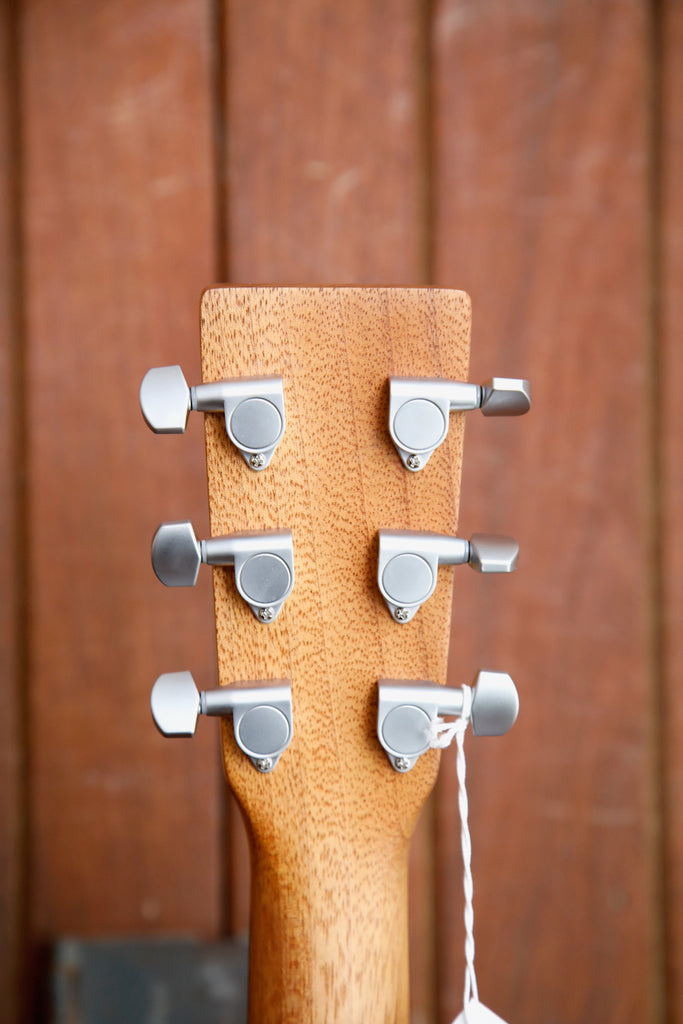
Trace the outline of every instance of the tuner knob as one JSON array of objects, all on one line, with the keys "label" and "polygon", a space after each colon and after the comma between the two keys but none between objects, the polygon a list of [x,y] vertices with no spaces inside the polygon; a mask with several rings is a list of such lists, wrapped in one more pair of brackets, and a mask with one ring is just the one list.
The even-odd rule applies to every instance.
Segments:
[{"label": "tuner knob", "polygon": [[251,469],[260,471],[268,465],[285,429],[284,394],[282,377],[256,377],[231,379],[189,387],[179,365],[150,369],[143,379],[140,389],[140,404],[143,415],[150,428],[157,433],[183,433],[186,428],[188,415],[191,410],[203,412],[224,412],[228,437],[238,449]]},{"label": "tuner knob", "polygon": [[[439,715],[460,715],[463,707],[463,689],[443,687],[427,681],[379,680],[378,737],[392,764],[399,771],[404,772],[411,769],[419,757],[429,749],[429,725]],[[506,673],[481,670],[475,678],[471,714],[474,736],[499,736],[505,734],[515,722],[519,711],[519,698],[512,678]]]},{"label": "tuner knob", "polygon": [[221,716],[232,714],[235,739],[241,750],[247,755],[258,770],[265,773],[272,771],[280,757],[291,741],[293,731],[292,716],[291,683],[287,680],[241,682],[214,690],[199,692],[190,671],[163,674],[156,681],[151,692],[151,710],[156,726],[164,736],[177,737],[194,736],[198,715]]},{"label": "tuner knob", "polygon": [[291,592],[294,584],[293,539],[290,530],[240,533],[198,541],[190,521],[160,524],[152,543],[152,565],[157,576],[165,586],[194,586],[201,562],[213,566],[234,566],[237,590],[243,599],[248,603],[259,622],[267,624],[276,618],[284,602]]},{"label": "tuner knob", "polygon": [[516,568],[519,548],[517,542],[508,537],[483,534],[474,534],[470,540],[446,535],[422,532],[379,530],[378,585],[390,611],[396,621],[402,623],[410,621],[423,603],[431,596],[435,589],[439,564],[468,564],[477,571],[483,573],[510,573]]},{"label": "tuner knob", "polygon": [[529,382],[522,379],[494,377],[480,385],[435,379],[392,377],[390,381],[389,428],[392,439],[405,466],[413,473],[423,469],[433,452],[447,436],[450,411],[464,411],[479,408],[485,416],[517,416],[528,412],[531,403]]},{"label": "tuner knob", "polygon": [[191,394],[180,365],[160,367],[149,370],[143,379],[140,389],[140,404],[143,415],[149,427],[156,433],[183,433],[186,428],[188,415],[191,409]]},{"label": "tuner knob", "polygon": [[201,699],[192,675],[189,671],[162,674],[157,680],[151,692],[151,710],[155,723],[162,734],[171,737],[189,737],[194,735],[198,717],[201,713]]}]

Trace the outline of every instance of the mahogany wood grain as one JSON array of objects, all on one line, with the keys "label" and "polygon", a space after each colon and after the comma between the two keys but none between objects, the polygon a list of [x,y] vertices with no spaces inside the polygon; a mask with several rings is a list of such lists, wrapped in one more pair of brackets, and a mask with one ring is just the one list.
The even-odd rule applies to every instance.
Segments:
[{"label": "mahogany wood grain", "polygon": [[205,382],[235,376],[283,374],[287,431],[268,470],[254,475],[229,443],[221,415],[205,417],[212,536],[248,529],[292,528],[294,541],[296,585],[276,623],[263,627],[237,595],[231,570],[213,570],[220,683],[288,677],[292,682],[294,738],[274,772],[261,776],[236,747],[229,722],[223,722],[223,751],[227,775],[245,815],[251,843],[250,1021],[261,1024],[408,1021],[407,845],[418,813],[433,784],[438,766],[438,752],[423,756],[410,774],[400,775],[390,765],[376,738],[378,678],[430,679],[445,684],[453,571],[442,572],[434,595],[411,623],[401,627],[389,614],[377,589],[377,532],[380,527],[456,531],[464,413],[453,417],[447,443],[424,473],[408,476],[391,443],[386,426],[389,374],[466,378],[469,352],[469,302],[465,293],[414,289],[266,288],[209,289],[202,301],[202,375]]},{"label": "mahogany wood grain", "polygon": [[[435,258],[437,283],[456,280],[471,293],[475,311],[472,380],[493,372],[531,377],[535,401],[531,415],[519,422],[471,420],[463,482],[463,533],[476,529],[510,531],[521,543],[520,568],[503,595],[476,579],[453,608],[453,673],[465,677],[480,665],[509,671],[518,683],[522,713],[513,733],[501,741],[468,745],[479,986],[482,999],[506,1020],[580,1024],[660,1019],[661,983],[658,943],[655,753],[652,744],[654,694],[650,657],[651,539],[646,467],[648,410],[647,33],[645,5],[625,0],[596,4],[517,4],[438,1],[434,21],[435,99]],[[451,1020],[462,994],[459,844],[453,757],[444,756],[439,780],[437,892],[452,910],[439,919],[441,1024]]]},{"label": "mahogany wood grain", "polygon": [[188,667],[209,686],[215,673],[208,579],[196,591],[168,592],[155,580],[149,562],[149,543],[159,520],[194,517],[198,530],[207,530],[201,422],[191,423],[186,438],[157,438],[146,429],[136,403],[139,382],[150,365],[180,361],[190,378],[198,379],[196,301],[201,288],[213,278],[213,230],[209,4],[192,0],[172,0],[161,8],[151,0],[106,4],[75,0],[27,0],[23,7],[23,52],[28,393],[32,411],[28,439],[30,504],[32,901],[34,938],[43,941],[60,934],[101,934],[190,931],[215,936],[221,921],[220,777],[214,730],[200,730],[193,745],[164,741],[154,730],[148,706],[150,688],[159,672]]},{"label": "mahogany wood grain", "polygon": [[[426,282],[424,200],[427,187],[424,145],[426,126],[420,85],[424,70],[419,63],[424,12],[415,0],[345,0],[344,4],[327,0],[290,4],[238,0],[227,5],[224,46],[226,56],[225,233],[229,245],[225,259],[231,281],[277,284],[418,284]],[[434,1024],[434,939],[431,902],[413,899],[411,917],[411,1013],[415,1024]],[[247,927],[248,874],[240,821],[233,821],[229,917],[234,930]],[[432,819],[423,815],[411,851],[411,890],[429,896],[433,863]]]},{"label": "mahogany wood grain", "polygon": [[683,459],[682,455],[683,417],[680,398],[683,391],[683,354],[680,335],[683,318],[683,200],[681,193],[683,170],[683,8],[680,3],[666,2],[660,8],[661,23],[657,40],[661,47],[659,126],[660,159],[657,185],[660,249],[658,257],[660,309],[657,325],[661,331],[659,392],[661,401],[658,420],[661,470],[662,527],[659,545],[662,573],[662,618],[660,622],[664,674],[662,700],[662,721],[664,781],[665,888],[663,905],[666,916],[668,1003],[667,1021],[671,1024],[683,1018],[683,700],[680,687],[683,676],[683,638],[680,631],[683,618]]},{"label": "mahogany wood grain", "polygon": [[0,1021],[4,1024],[18,1024],[21,1003],[25,926],[25,785],[22,658],[23,642],[21,571],[21,429],[22,390],[18,291],[20,254],[17,249],[18,220],[17,199],[20,173],[17,132],[15,30],[15,12],[6,4],[0,6],[0,538],[0,711],[0,919]]}]

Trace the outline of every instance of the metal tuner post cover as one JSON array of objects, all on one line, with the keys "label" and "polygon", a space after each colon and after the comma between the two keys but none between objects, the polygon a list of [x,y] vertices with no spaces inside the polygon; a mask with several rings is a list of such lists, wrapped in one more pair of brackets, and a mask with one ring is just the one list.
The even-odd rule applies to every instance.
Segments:
[{"label": "metal tuner post cover", "polygon": [[[394,768],[401,772],[409,771],[420,756],[430,748],[428,733],[430,723],[438,716],[456,716],[461,714],[463,705],[463,691],[459,688],[442,687],[427,681],[383,679],[378,683],[379,695],[377,732],[379,740]],[[507,732],[516,720],[519,708],[518,694],[512,678],[506,673],[481,670],[475,678],[471,714],[472,727],[475,736],[500,736]]]},{"label": "metal tuner post cover", "polygon": [[412,473],[423,469],[433,452],[444,440],[448,432],[450,412],[480,409],[485,416],[517,416],[528,412],[531,403],[529,382],[523,379],[494,377],[479,385],[463,382],[424,378],[406,378],[390,377],[389,432],[403,463]]},{"label": "metal tuner post cover", "polygon": [[517,542],[509,537],[476,533],[470,540],[448,535],[415,531],[394,531],[381,529],[379,534],[378,584],[381,593],[395,621],[405,623],[410,621],[423,603],[432,595],[436,587],[438,566],[442,564],[456,565],[467,564],[480,573],[509,573],[516,569],[519,549]]},{"label": "metal tuner post cover", "polygon": [[284,393],[282,376],[238,378],[202,384],[190,388],[179,365],[151,368],[143,379],[140,389],[140,404],[143,415],[150,428],[157,433],[184,433],[189,412],[223,412],[228,436],[250,468],[259,471],[267,467],[284,433],[285,425]]},{"label": "metal tuner post cover", "polygon": [[228,687],[199,692],[189,671],[162,674],[156,681],[151,692],[151,710],[156,726],[165,737],[193,737],[199,715],[216,716],[232,715],[235,740],[240,748],[260,772],[271,772],[291,741],[293,732],[291,686],[289,680],[281,680],[238,682]]},{"label": "metal tuner post cover", "polygon": [[275,619],[294,586],[293,538],[290,530],[273,530],[239,533],[198,541],[190,521],[160,524],[152,543],[152,564],[157,577],[167,586],[193,586],[196,582],[200,565],[204,563],[213,566],[234,566],[236,586],[241,597],[248,603],[259,622],[268,623]]}]

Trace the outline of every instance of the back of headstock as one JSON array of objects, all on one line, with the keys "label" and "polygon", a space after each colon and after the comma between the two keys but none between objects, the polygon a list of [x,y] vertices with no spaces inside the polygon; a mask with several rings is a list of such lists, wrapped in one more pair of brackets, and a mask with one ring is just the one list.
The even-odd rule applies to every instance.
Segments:
[{"label": "back of headstock", "polygon": [[[378,680],[428,680],[443,687],[446,681],[453,576],[446,557],[433,577],[434,593],[407,613],[378,589],[379,531],[414,531],[456,535],[465,413],[446,411],[447,435],[424,470],[396,447],[388,430],[390,377],[466,381],[469,355],[470,305],[465,293],[427,288],[212,288],[203,295],[201,310],[202,381],[282,378],[285,428],[264,460],[237,450],[226,432],[226,418],[218,411],[205,417],[211,537],[291,531],[294,585],[274,614],[240,599],[236,560],[213,571],[219,679],[227,694],[240,684],[291,686],[293,737],[275,766],[243,756],[230,720],[221,722],[224,769],[245,816],[252,857],[250,1020],[261,1023],[408,1020],[406,854],[416,818],[435,780],[439,754],[434,749],[410,761],[410,771],[396,771],[378,740]],[[195,542],[193,564],[208,553]],[[468,546],[459,561],[473,560],[477,550]]]}]

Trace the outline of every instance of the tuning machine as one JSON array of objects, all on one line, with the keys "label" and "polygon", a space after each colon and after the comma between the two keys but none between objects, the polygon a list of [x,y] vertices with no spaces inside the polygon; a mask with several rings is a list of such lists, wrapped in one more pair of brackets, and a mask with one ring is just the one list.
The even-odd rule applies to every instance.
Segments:
[{"label": "tuning machine", "polygon": [[470,540],[453,536],[424,532],[379,530],[378,582],[380,590],[394,619],[402,624],[410,621],[423,603],[431,596],[436,588],[438,564],[467,564],[480,573],[510,573],[516,568],[519,548],[517,542],[510,537],[482,534],[473,535]]},{"label": "tuning machine", "polygon": [[[463,708],[463,689],[444,687],[426,681],[383,679],[378,683],[379,695],[377,732],[379,740],[394,768],[401,772],[409,771],[420,756],[430,748],[429,725],[438,716],[460,715]],[[506,673],[480,670],[474,682],[471,717],[474,736],[500,736],[507,732],[516,720],[519,708],[519,698],[512,678]]]},{"label": "tuning machine", "polygon": [[529,382],[522,379],[494,377],[479,385],[463,382],[423,378],[405,378],[391,377],[390,381],[389,426],[391,437],[406,468],[413,472],[423,469],[433,452],[444,440],[448,432],[450,412],[480,409],[485,416],[517,416],[528,412],[531,403]]},{"label": "tuning machine", "polygon": [[250,468],[259,471],[267,467],[284,433],[285,427],[283,377],[271,376],[230,379],[189,387],[179,365],[151,368],[143,379],[140,389],[140,404],[143,415],[150,428],[157,433],[184,433],[189,412],[223,412],[229,438],[239,451]]},{"label": "tuning machine", "polygon": [[190,671],[163,674],[156,680],[151,693],[151,710],[156,726],[165,737],[189,737],[194,735],[198,715],[223,716],[232,714],[235,739],[241,750],[247,755],[258,770],[264,773],[272,771],[279,758],[289,745],[293,733],[291,687],[289,680],[279,680],[236,683],[232,686],[199,692]]},{"label": "tuning machine", "polygon": [[194,586],[201,562],[213,566],[234,566],[237,590],[261,623],[269,623],[276,618],[284,602],[291,592],[294,584],[293,539],[290,530],[237,533],[198,541],[190,521],[162,523],[154,536],[152,547],[152,564],[157,577],[167,586]]}]

